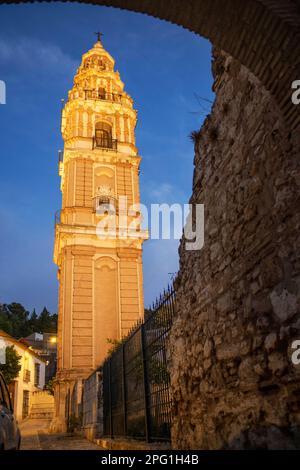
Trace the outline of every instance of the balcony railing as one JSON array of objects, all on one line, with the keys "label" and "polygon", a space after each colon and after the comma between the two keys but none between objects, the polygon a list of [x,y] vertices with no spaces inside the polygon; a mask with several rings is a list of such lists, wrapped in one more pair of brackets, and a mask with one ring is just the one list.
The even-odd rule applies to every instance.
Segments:
[{"label": "balcony railing", "polygon": [[106,195],[101,195],[93,198],[93,211],[99,215],[102,214],[109,215],[107,214],[114,215],[118,214],[118,208],[117,199],[114,197],[109,195],[105,196]]},{"label": "balcony railing", "polygon": [[24,369],[23,376],[23,381],[28,383],[29,381],[30,383],[30,378],[31,374],[30,370],[26,369]]},{"label": "balcony railing", "polygon": [[117,139],[107,138],[98,138],[94,137],[93,140],[93,148],[101,148],[109,150],[117,150],[117,146],[118,142]]},{"label": "balcony railing", "polygon": [[54,220],[54,224],[55,226],[61,223],[61,210],[57,210],[55,214]]},{"label": "balcony railing", "polygon": [[111,101],[109,102],[123,103],[123,98],[121,94],[110,93],[108,92],[103,92],[95,90],[85,90],[85,99],[102,100]]}]

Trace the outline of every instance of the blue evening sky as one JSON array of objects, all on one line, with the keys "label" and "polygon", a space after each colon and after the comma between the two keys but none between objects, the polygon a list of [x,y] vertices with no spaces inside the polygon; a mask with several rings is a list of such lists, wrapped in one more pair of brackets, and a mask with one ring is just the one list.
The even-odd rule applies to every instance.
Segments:
[{"label": "blue evening sky", "polygon": [[[57,166],[57,150],[63,147],[60,132],[60,99],[66,97],[83,54],[95,43],[94,31],[102,30],[104,46],[114,57],[127,91],[133,97],[139,118],[136,136],[139,153],[143,157],[140,180],[142,203],[187,203],[191,194],[193,163],[193,145],[189,138],[190,132],[200,127],[210,104],[195,97],[196,95],[213,101],[211,69],[211,46],[209,42],[175,25],[139,14],[103,7],[75,4],[46,3],[42,4],[0,6],[1,29],[0,34],[0,79],[7,83],[7,105],[0,105],[1,164],[0,177],[0,303],[19,302],[31,311],[35,307],[39,313],[45,304],[51,312],[57,311],[57,291],[56,268],[52,260],[54,232],[54,214],[61,204]],[[144,280],[145,306],[149,305],[169,282],[170,274],[178,270],[178,241],[147,241],[144,246]]]}]

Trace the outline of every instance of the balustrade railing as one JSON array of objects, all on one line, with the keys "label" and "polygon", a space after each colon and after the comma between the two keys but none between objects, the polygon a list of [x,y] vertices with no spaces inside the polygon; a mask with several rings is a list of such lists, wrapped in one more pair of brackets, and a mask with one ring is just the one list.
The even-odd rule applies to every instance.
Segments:
[{"label": "balustrade railing", "polygon": [[124,103],[124,99],[122,95],[120,94],[105,92],[103,92],[95,90],[86,90],[84,91],[85,95],[85,99],[100,100],[108,101],[117,103],[121,104]]},{"label": "balustrade railing", "polygon": [[55,226],[61,223],[61,210],[58,210],[55,212],[54,223]]},{"label": "balustrade railing", "polygon": [[118,143],[117,139],[107,138],[102,138],[94,137],[93,140],[93,148],[100,148],[108,150],[117,150]]}]

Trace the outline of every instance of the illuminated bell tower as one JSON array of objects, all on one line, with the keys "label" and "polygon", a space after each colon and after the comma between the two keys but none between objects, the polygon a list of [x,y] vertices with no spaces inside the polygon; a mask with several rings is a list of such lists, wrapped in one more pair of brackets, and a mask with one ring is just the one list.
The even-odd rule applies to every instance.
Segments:
[{"label": "illuminated bell tower", "polygon": [[[138,207],[140,201],[139,186],[139,169],[140,161],[135,144],[135,129],[137,118],[131,97],[126,93],[118,72],[114,70],[114,59],[103,47],[100,33],[96,45],[85,54],[75,76],[74,83],[62,112],[61,130],[64,141],[64,150],[59,163],[59,173],[61,178],[62,210],[57,220],[55,234],[54,260],[58,267],[59,291],[58,336],[58,369],[56,379],[56,420],[62,428],[67,415],[66,404],[77,379],[85,378],[102,363],[111,347],[110,342],[121,339],[144,313],[142,274],[142,244],[147,235],[139,228],[140,218]],[[97,227],[109,211],[98,211],[104,204],[115,207],[116,230],[102,238],[97,232]],[[128,220],[137,226],[136,231],[120,231],[121,209],[118,198],[126,196],[128,206],[136,205]]]}]

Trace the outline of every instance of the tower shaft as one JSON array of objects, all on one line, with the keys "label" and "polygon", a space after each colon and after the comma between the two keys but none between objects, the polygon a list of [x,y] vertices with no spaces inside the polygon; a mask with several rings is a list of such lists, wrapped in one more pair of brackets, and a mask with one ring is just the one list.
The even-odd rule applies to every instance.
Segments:
[{"label": "tower shaft", "polygon": [[[55,234],[54,260],[58,267],[59,291],[58,332],[58,368],[56,380],[56,417],[60,424],[56,429],[62,429],[68,410],[68,398],[72,393],[76,379],[84,379],[103,362],[113,342],[119,341],[144,314],[142,271],[142,244],[147,235],[140,229],[139,165],[141,161],[135,143],[135,129],[137,118],[131,97],[126,93],[118,72],[114,71],[114,61],[99,40],[92,49],[83,55],[82,62],[75,76],[74,85],[62,112],[62,134],[64,141],[63,157],[59,163],[59,172],[61,179],[62,209],[56,223]],[[123,203],[129,207],[133,205],[129,217]]]}]

